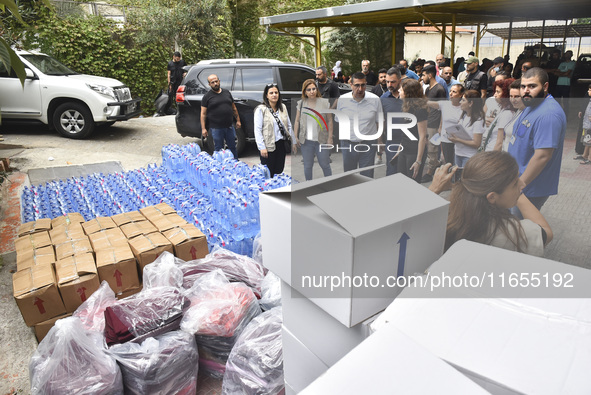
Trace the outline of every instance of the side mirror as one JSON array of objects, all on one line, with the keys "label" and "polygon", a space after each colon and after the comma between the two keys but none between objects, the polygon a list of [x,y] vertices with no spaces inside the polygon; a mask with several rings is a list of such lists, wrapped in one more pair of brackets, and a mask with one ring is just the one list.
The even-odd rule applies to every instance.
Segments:
[{"label": "side mirror", "polygon": [[29,79],[35,79],[37,78],[35,74],[31,69],[27,68],[25,68],[26,78]]}]

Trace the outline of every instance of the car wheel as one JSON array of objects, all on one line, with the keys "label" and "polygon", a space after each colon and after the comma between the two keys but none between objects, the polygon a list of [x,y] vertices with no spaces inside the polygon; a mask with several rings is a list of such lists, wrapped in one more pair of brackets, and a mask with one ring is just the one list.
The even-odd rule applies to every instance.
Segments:
[{"label": "car wheel", "polygon": [[53,123],[58,133],[65,137],[76,139],[82,139],[87,137],[94,131],[95,125],[91,112],[89,111],[87,107],[81,104],[72,102],[68,102],[58,106],[53,116]]}]

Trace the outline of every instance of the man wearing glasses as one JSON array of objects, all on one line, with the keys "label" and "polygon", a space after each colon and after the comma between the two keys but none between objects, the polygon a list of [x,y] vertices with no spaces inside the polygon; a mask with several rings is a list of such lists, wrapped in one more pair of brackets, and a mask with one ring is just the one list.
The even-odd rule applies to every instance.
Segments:
[{"label": "man wearing glasses", "polygon": [[[378,144],[382,144],[380,135],[379,139],[376,135],[383,117],[383,113],[382,105],[378,96],[370,92],[366,92],[367,82],[365,76],[362,72],[356,72],[351,77],[351,83],[352,92],[342,95],[339,100],[337,106],[337,110],[349,115],[349,131],[340,130],[341,139],[343,134],[348,135],[350,139],[342,139],[340,149],[343,153],[343,159],[344,171],[348,171],[369,166],[373,166],[377,150]],[[374,173],[373,169],[361,171],[361,174],[373,178]],[[363,140],[357,134],[376,136],[375,139],[367,140]],[[343,122],[340,121],[339,128],[343,128]]]},{"label": "man wearing glasses", "polygon": [[228,90],[222,90],[219,79],[214,73],[208,77],[208,83],[211,88],[203,97],[201,104],[201,126],[203,139],[207,137],[206,120],[209,116],[209,126],[214,143],[214,150],[217,151],[224,149],[224,141],[232,153],[235,159],[237,159],[237,154],[235,138],[236,134],[233,124],[233,119],[236,118],[236,127],[241,128],[241,124],[239,115],[231,94]]},{"label": "man wearing glasses", "polygon": [[[535,67],[528,70],[522,75],[520,92],[525,109],[516,121],[513,130],[513,134],[509,143],[508,152],[518,161],[520,178],[526,185],[522,192],[539,211],[550,195],[557,195],[563,147],[566,129],[566,116],[560,105],[548,92],[548,74],[541,68]],[[515,206],[512,211],[515,215],[520,216],[519,210]]]}]

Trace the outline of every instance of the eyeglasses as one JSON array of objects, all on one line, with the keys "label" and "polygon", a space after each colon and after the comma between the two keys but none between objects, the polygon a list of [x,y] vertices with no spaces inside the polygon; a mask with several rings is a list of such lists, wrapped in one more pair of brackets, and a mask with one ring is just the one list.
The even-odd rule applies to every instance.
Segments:
[{"label": "eyeglasses", "polygon": [[279,86],[275,83],[270,83],[265,86],[268,88],[277,87]]},{"label": "eyeglasses", "polygon": [[310,88],[306,88],[305,91],[307,92],[316,91],[317,89],[316,87],[312,87]]},{"label": "eyeglasses", "polygon": [[366,84],[353,84],[352,86],[356,88],[364,88],[368,85]]}]

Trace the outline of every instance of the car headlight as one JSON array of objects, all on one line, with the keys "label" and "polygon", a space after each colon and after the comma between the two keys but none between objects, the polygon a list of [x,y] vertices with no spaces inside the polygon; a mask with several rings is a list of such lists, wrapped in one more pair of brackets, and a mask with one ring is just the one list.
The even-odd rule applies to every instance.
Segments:
[{"label": "car headlight", "polygon": [[113,88],[101,85],[91,84],[86,84],[89,88],[101,94],[109,97],[113,99],[117,99],[116,98]]}]

